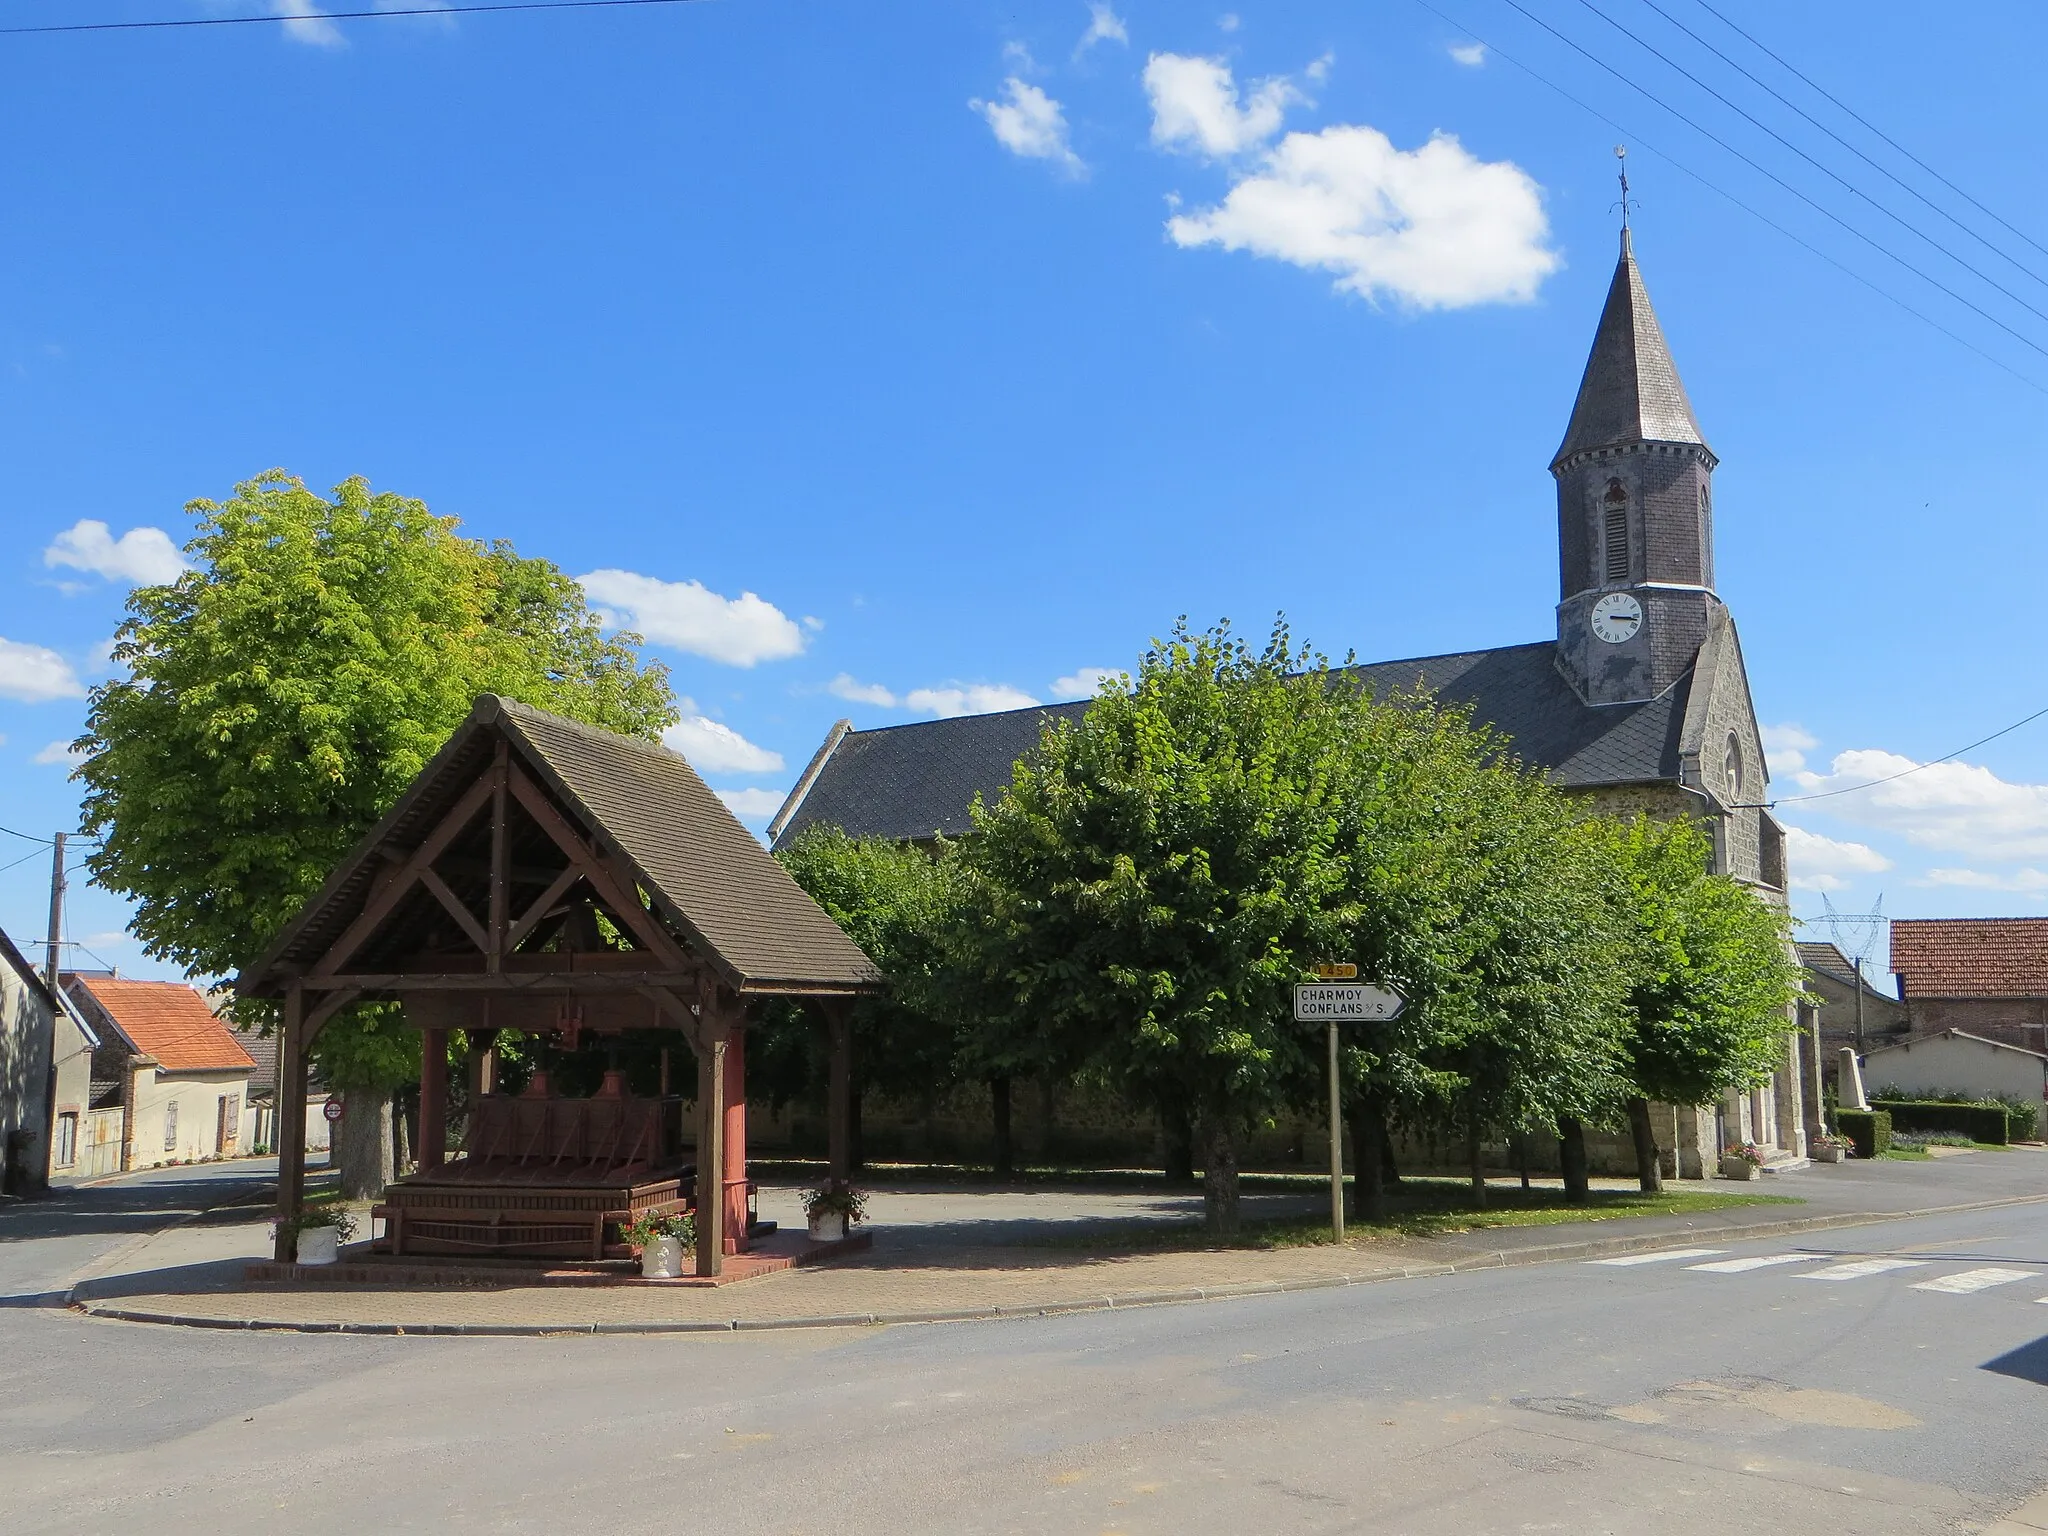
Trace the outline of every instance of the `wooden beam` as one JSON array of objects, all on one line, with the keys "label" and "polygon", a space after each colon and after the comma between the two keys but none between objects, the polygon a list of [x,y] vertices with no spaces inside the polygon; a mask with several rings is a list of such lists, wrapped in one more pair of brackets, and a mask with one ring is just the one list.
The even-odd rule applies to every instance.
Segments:
[{"label": "wooden beam", "polygon": [[280,1029],[275,1114],[278,1144],[277,1225],[272,1256],[279,1263],[295,1262],[297,1255],[295,1220],[303,1206],[306,1081],[306,1061],[303,1039],[304,996],[296,985],[286,992]]},{"label": "wooden beam", "polygon": [[[661,986],[648,986],[640,990],[654,1001],[660,1011],[678,1026],[694,1050],[700,1048],[704,1037],[701,1017],[670,988]],[[698,982],[694,979],[689,989],[693,992],[697,990]]]},{"label": "wooden beam", "polygon": [[334,1015],[361,997],[358,989],[345,989],[329,993],[318,1001],[307,1013],[302,1031],[302,1049],[309,1059],[312,1046],[321,1032]]},{"label": "wooden beam", "polygon": [[488,919],[487,966],[494,971],[500,968],[503,955],[512,947],[507,941],[510,893],[508,804],[509,744],[501,736],[495,746],[492,776],[492,813]]},{"label": "wooden beam", "polygon": [[707,1029],[710,1038],[696,1050],[698,1070],[698,1127],[695,1163],[695,1224],[696,1272],[701,1277],[716,1277],[722,1273],[724,1241],[723,1155],[726,1040],[721,1030]]},{"label": "wooden beam", "polygon": [[828,1177],[835,1181],[850,1181],[852,1176],[850,1131],[851,1127],[851,1087],[852,1071],[850,1013],[849,1005],[842,999],[821,1000],[818,1005],[827,1025],[829,1041],[828,1132]]},{"label": "wooden beam", "polygon": [[351,991],[365,993],[440,991],[498,994],[602,992],[677,987],[694,991],[704,974],[695,969],[683,971],[613,972],[607,971],[506,972],[400,972],[349,974],[305,979],[302,985],[308,991]]},{"label": "wooden beam", "polygon": [[679,970],[691,963],[681,944],[661,926],[640,900],[631,882],[621,883],[604,858],[584,840],[531,780],[515,768],[510,775],[510,789],[523,807],[571,860],[582,868],[598,896],[639,943]]},{"label": "wooden beam", "polygon": [[491,936],[433,868],[427,867],[418,872],[419,881],[431,892],[442,906],[458,923],[480,952],[485,953],[487,966],[497,958],[491,952]]},{"label": "wooden beam", "polygon": [[393,912],[418,878],[462,831],[490,797],[491,783],[483,777],[466,792],[412,853],[388,884],[371,896],[360,913],[312,968],[312,975],[323,976],[338,972]]},{"label": "wooden beam", "polygon": [[419,1168],[422,1173],[440,1169],[446,1162],[448,1092],[448,1039],[446,1030],[428,1029],[423,1032],[419,1109],[419,1144],[416,1153]]},{"label": "wooden beam", "polygon": [[580,867],[572,863],[558,874],[546,890],[507,931],[500,958],[517,950],[518,946],[549,914],[556,904],[584,876]]}]

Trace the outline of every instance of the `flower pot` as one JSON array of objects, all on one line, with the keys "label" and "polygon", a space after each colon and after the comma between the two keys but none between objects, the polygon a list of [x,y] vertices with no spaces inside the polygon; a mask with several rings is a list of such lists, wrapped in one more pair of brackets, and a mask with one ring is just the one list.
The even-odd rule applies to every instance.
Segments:
[{"label": "flower pot", "polygon": [[1761,1171],[1758,1166],[1743,1158],[1724,1157],[1720,1164],[1720,1176],[1726,1179],[1742,1181],[1752,1181],[1759,1177]]},{"label": "flower pot", "polygon": [[1809,1154],[1812,1161],[1818,1163],[1836,1163],[1842,1161],[1842,1150],[1839,1146],[1824,1144],[1812,1144],[1809,1148]]},{"label": "flower pot", "polygon": [[339,1230],[331,1225],[320,1225],[301,1229],[297,1236],[296,1252],[298,1264],[309,1266],[330,1265],[338,1262]]},{"label": "flower pot", "polygon": [[809,1218],[809,1236],[812,1241],[835,1242],[843,1240],[847,1235],[847,1218],[843,1212],[822,1213]]},{"label": "flower pot", "polygon": [[679,1278],[682,1273],[683,1246],[679,1237],[661,1235],[643,1247],[641,1257],[643,1278]]}]

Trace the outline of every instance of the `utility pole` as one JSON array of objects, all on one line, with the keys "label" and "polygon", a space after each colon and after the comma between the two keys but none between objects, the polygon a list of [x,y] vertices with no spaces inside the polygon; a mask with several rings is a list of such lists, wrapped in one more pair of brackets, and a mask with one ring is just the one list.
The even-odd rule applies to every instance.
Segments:
[{"label": "utility pole", "polygon": [[59,830],[54,837],[49,918],[48,919],[45,980],[53,995],[58,988],[61,965],[61,942],[66,876],[65,866],[67,834]]}]

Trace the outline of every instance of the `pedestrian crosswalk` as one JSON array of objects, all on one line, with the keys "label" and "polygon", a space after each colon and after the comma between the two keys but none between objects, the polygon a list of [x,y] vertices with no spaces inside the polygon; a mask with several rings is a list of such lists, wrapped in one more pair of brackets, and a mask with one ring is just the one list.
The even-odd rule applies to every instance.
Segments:
[{"label": "pedestrian crosswalk", "polygon": [[[1783,1278],[1818,1283],[1846,1283],[1928,1269],[1948,1261],[1935,1258],[1842,1255],[1816,1251],[1767,1253],[1726,1258],[1722,1249],[1680,1248],[1631,1253],[1587,1262],[1595,1266],[1630,1268],[1669,1264],[1690,1273],[1720,1276],[1750,1275],[1765,1271],[1783,1271]],[[2028,1281],[2048,1287],[2048,1261],[2025,1268],[2015,1263],[1967,1267],[1908,1281],[1908,1289],[1936,1295],[1968,1296]],[[2048,1293],[2032,1299],[2048,1305]]]}]

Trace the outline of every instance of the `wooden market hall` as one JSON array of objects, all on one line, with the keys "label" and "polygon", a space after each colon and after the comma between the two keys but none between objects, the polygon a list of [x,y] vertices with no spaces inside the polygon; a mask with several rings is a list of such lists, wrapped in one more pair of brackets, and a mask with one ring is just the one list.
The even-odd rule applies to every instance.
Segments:
[{"label": "wooden market hall", "polygon": [[[395,1002],[422,1042],[418,1169],[385,1191],[385,1253],[588,1261],[619,1255],[618,1226],[641,1213],[693,1212],[698,1275],[719,1277],[726,1256],[748,1250],[745,1045],[749,1005],[776,998],[808,1003],[830,1037],[829,1165],[832,1178],[849,1177],[850,1044],[847,1005],[881,983],[874,965],[674,752],[486,695],[408,789],[235,986],[241,997],[279,1001],[279,1215],[294,1218],[303,1204],[305,1094],[309,1053],[329,1019],[356,1002]],[[633,1095],[615,1055],[594,1094],[565,1097],[539,1068],[517,1097],[494,1091],[491,1045],[507,1029],[550,1041],[560,1050],[639,1037],[688,1047],[696,1067],[694,1135],[685,1146],[680,1097]],[[446,1156],[450,1032],[470,1041],[469,1112],[460,1156]],[[280,1221],[276,1260],[295,1258],[292,1225]]]}]

